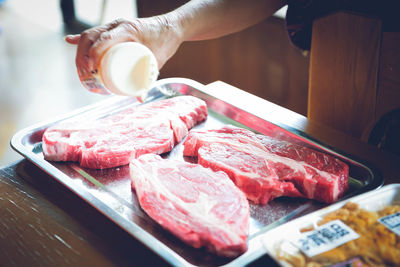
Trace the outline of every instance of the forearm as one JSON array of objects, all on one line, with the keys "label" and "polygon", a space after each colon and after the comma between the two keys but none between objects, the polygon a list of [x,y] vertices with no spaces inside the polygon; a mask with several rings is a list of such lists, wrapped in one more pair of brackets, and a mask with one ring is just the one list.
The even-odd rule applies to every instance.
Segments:
[{"label": "forearm", "polygon": [[164,18],[179,29],[181,35],[182,41],[189,41],[211,39],[219,37],[242,30],[259,22],[270,16],[286,4],[286,0],[192,0],[175,10],[164,15]]},{"label": "forearm", "polygon": [[107,49],[118,43],[131,41],[142,43],[152,50],[156,57],[160,69],[173,54],[174,54],[182,42],[189,41],[210,39],[220,37],[241,30],[257,23],[270,16],[280,8],[286,4],[286,0],[193,0],[169,13],[153,17],[136,19],[131,21],[117,20],[107,24],[89,29],[78,35],[66,36],[66,42],[78,45],[76,60],[78,72],[85,75],[97,70],[101,57]]}]

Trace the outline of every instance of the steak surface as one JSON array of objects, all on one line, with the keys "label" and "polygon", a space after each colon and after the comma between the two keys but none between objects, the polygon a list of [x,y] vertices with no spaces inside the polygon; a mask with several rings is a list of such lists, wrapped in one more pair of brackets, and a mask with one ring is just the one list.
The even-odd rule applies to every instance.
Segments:
[{"label": "steak surface", "polygon": [[219,129],[204,131],[190,131],[184,145],[184,156],[198,157],[198,163],[214,170],[221,170],[227,173],[233,181],[246,195],[248,199],[260,204],[264,204],[277,197],[283,196],[308,198],[327,203],[332,203],[344,194],[348,188],[348,166],[340,160],[326,154],[298,145],[270,138],[263,135],[256,134],[248,130],[231,126],[225,126]]},{"label": "steak surface", "polygon": [[46,160],[55,161],[77,161],[83,167],[100,169],[114,167],[129,164],[130,157],[137,157],[143,154],[150,153],[161,154],[169,151],[186,136],[190,128],[207,118],[207,108],[205,102],[192,96],[180,96],[128,108],[121,112],[93,121],[81,121],[61,123],[50,127],[43,133],[42,142],[43,152]]},{"label": "steak surface", "polygon": [[192,164],[187,162],[162,158],[158,155],[152,154],[147,154],[131,160],[130,167],[132,186],[135,190],[142,209],[153,219],[164,228],[186,243],[196,248],[205,247],[210,251],[222,256],[231,257],[237,256],[247,250],[247,241],[249,214],[249,204],[244,194],[239,190],[225,173],[220,171],[215,172],[198,164]]}]

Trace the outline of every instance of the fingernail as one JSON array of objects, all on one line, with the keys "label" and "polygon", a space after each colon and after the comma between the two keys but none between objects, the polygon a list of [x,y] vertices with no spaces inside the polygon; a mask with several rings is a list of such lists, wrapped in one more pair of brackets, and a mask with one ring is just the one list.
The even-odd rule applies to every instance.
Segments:
[{"label": "fingernail", "polygon": [[76,36],[74,35],[66,35],[65,37],[64,35],[64,40],[71,39],[72,39]]}]

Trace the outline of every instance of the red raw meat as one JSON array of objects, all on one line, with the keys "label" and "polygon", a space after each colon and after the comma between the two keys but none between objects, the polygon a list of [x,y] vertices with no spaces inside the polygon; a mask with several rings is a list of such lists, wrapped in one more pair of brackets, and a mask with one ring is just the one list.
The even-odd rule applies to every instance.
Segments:
[{"label": "red raw meat", "polygon": [[90,122],[84,121],[63,123],[50,127],[44,132],[42,140],[44,158],[53,161],[77,161],[84,167],[100,169],[114,167],[129,164],[130,157],[137,157],[143,154],[150,153],[161,154],[169,151],[187,135],[189,129],[199,122],[207,119],[207,108],[205,102],[192,96],[181,96],[150,103],[132,107],[113,115]]},{"label": "red raw meat", "polygon": [[340,160],[320,152],[298,145],[273,139],[263,135],[256,134],[248,130],[231,126],[225,126],[219,129],[204,131],[190,131],[184,145],[184,156],[198,156],[198,163],[206,167],[226,172],[238,187],[246,194],[247,198],[256,203],[264,204],[279,196],[303,197],[329,203],[333,202],[343,195],[348,188],[348,166]]},{"label": "red raw meat", "polygon": [[135,190],[141,207],[149,216],[166,229],[186,243],[196,248],[205,247],[210,251],[222,256],[234,257],[246,251],[249,215],[249,205],[245,196],[234,184],[224,172],[215,172],[198,164],[193,164],[182,161],[167,159],[163,159],[159,156],[154,154],[147,154],[131,160],[130,169],[132,186]]}]

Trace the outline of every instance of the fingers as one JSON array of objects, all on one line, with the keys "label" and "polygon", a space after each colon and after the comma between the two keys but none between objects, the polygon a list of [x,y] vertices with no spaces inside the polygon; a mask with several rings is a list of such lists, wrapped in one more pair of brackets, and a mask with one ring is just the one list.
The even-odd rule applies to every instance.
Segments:
[{"label": "fingers", "polygon": [[152,50],[156,57],[160,68],[176,50],[179,45],[178,39],[167,31],[170,27],[163,29],[164,25],[153,19],[138,19],[133,21],[117,20],[103,26],[94,27],[83,32],[79,35],[69,35],[65,37],[66,42],[78,45],[75,62],[81,79],[91,76],[91,73],[97,72],[102,55],[112,46],[118,43],[129,41],[137,41],[147,46]]},{"label": "fingers", "polygon": [[101,56],[112,46],[118,43],[129,41],[135,41],[134,36],[122,25],[118,25],[118,26],[100,34],[97,40],[93,43],[89,52],[89,56],[93,61],[93,65],[96,66],[100,65]]},{"label": "fingers", "polygon": [[85,76],[90,75],[91,72],[95,72],[100,62],[102,56],[106,50],[115,44],[121,42],[133,40],[132,34],[126,26],[130,22],[122,20],[116,20],[103,26],[94,27],[83,32],[79,37],[75,36],[67,36],[66,41],[72,43],[77,42],[78,46],[76,57],[76,63],[79,73]]},{"label": "fingers", "polygon": [[76,56],[76,65],[79,73],[84,76],[88,76],[91,72],[95,71],[96,65],[95,67],[94,62],[98,62],[101,54],[92,51],[93,49],[92,47],[100,37],[102,33],[106,32],[108,30],[108,26],[106,25],[92,28],[82,32],[78,41],[78,46]]},{"label": "fingers", "polygon": [[92,45],[97,38],[98,33],[97,30],[87,30],[82,33],[78,45],[76,56],[76,65],[78,69],[78,71],[81,75],[85,76],[89,75],[92,70],[92,64],[89,63],[90,59],[89,56],[89,52]]},{"label": "fingers", "polygon": [[77,35],[69,35],[65,36],[65,40],[67,43],[77,45],[79,41],[80,37],[80,34],[75,34]]}]

